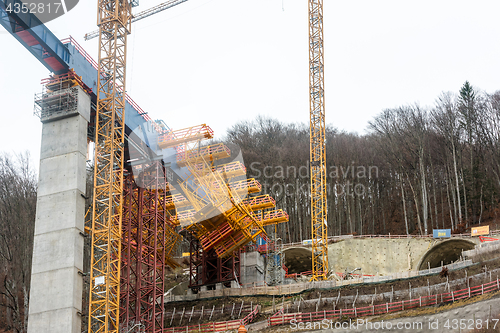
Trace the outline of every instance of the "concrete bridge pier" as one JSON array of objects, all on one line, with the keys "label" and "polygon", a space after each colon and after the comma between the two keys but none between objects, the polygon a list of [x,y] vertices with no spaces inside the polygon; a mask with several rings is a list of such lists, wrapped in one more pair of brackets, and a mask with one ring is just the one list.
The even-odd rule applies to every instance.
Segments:
[{"label": "concrete bridge pier", "polygon": [[40,117],[43,122],[35,229],[29,308],[28,333],[81,333],[82,294],[83,280],[81,274],[83,267],[83,241],[85,204],[87,140],[87,128],[90,117],[90,97],[79,86],[42,94],[35,101],[40,108]]}]

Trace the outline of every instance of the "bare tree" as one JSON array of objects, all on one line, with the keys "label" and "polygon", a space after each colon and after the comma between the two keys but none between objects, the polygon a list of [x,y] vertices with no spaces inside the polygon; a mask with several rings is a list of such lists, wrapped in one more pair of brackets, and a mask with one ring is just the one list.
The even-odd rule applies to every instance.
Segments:
[{"label": "bare tree", "polygon": [[6,315],[2,318],[0,314],[0,327],[20,333],[26,331],[27,327],[28,305],[35,215],[36,199],[36,176],[29,162],[29,154],[25,153],[13,158],[5,154],[0,155],[0,305],[5,311],[0,312]]}]

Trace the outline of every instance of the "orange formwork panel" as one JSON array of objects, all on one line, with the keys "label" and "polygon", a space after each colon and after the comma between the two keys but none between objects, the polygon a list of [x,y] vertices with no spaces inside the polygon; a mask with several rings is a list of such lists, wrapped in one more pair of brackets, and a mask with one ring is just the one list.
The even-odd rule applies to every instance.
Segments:
[{"label": "orange formwork panel", "polygon": [[222,240],[226,237],[233,232],[233,228],[231,226],[228,222],[225,222],[225,223],[221,225],[215,230],[199,238],[200,242],[200,243],[204,250],[207,251],[212,248],[215,244]]},{"label": "orange formwork panel", "polygon": [[158,146],[162,149],[170,148],[186,143],[198,140],[207,139],[213,138],[213,131],[210,127],[205,124],[200,125],[178,130],[172,130],[158,136]]},{"label": "orange formwork panel", "polygon": [[264,232],[260,229],[255,232],[251,234],[249,230],[241,230],[233,232],[230,236],[224,238],[224,242],[219,242],[214,248],[218,256],[222,258],[232,254],[235,251],[239,249],[249,242],[255,240],[257,236]]},{"label": "orange formwork panel", "polygon": [[201,147],[198,149],[194,149],[186,151],[179,152],[177,155],[177,162],[178,166],[185,166],[189,163],[197,163],[202,162],[208,160],[212,160],[230,157],[230,151],[228,147],[222,143]]}]

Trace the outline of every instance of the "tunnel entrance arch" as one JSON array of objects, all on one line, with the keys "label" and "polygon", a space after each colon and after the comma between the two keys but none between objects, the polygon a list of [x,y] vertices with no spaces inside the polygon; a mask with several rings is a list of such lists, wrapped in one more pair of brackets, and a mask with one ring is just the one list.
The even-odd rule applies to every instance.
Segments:
[{"label": "tunnel entrance arch", "polygon": [[311,271],[312,269],[312,255],[311,248],[303,247],[292,247],[284,250],[283,251],[285,255],[285,265],[288,270],[288,274],[296,274],[304,272]]},{"label": "tunnel entrance arch", "polygon": [[459,260],[462,253],[462,250],[465,251],[473,249],[475,247],[475,243],[469,240],[463,239],[450,239],[441,242],[435,245],[426,252],[422,257],[418,265],[418,270],[424,270],[429,268],[433,268],[440,267],[441,264],[446,265]]}]

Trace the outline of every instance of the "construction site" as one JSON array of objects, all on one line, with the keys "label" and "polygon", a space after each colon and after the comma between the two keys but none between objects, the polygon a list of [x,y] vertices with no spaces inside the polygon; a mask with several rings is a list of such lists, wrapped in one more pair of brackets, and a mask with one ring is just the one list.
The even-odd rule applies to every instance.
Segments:
[{"label": "construction site", "polygon": [[[308,191],[304,205],[307,219],[286,227],[297,213],[295,205],[286,206],[276,192],[269,191],[251,174],[240,147],[233,147],[217,140],[210,124],[193,123],[182,129],[169,128],[167,120],[153,120],[127,93],[127,36],[133,33],[133,23],[182,4],[188,0],[171,0],[146,10],[137,10],[138,1],[102,0],[96,3],[98,29],[85,35],[86,41],[98,37],[99,49],[96,61],[74,38],[58,39],[35,14],[14,9],[26,6],[21,0],[0,0],[0,22],[5,30],[41,63],[50,73],[42,82],[43,89],[34,96],[35,113],[42,124],[42,133],[30,286],[27,333],[137,333],[319,330],[348,329],[342,323],[371,321],[375,323],[405,316],[423,316],[438,312],[480,301],[497,300],[487,311],[474,314],[474,329],[479,319],[498,331],[500,283],[500,231],[493,222],[476,230],[461,216],[460,186],[451,182],[451,196],[457,191],[459,219],[455,208],[455,224],[448,194],[452,233],[445,227],[444,214],[435,213],[415,200],[416,222],[408,222],[406,201],[402,192],[406,234],[400,235],[375,231],[376,212],[372,212],[372,227],[360,225],[361,235],[353,221],[346,232],[329,221],[342,218],[328,213],[328,204],[339,205],[338,200],[329,200],[324,87],[323,0],[308,0],[309,54],[309,110],[304,110],[304,119],[308,119]],[[348,212],[362,219],[361,201],[354,201]],[[473,200],[481,203],[479,225],[483,214],[483,188],[482,184]],[[423,186],[422,202],[433,204]],[[357,325],[360,332],[376,328]],[[426,321],[419,331],[428,332]]]}]

